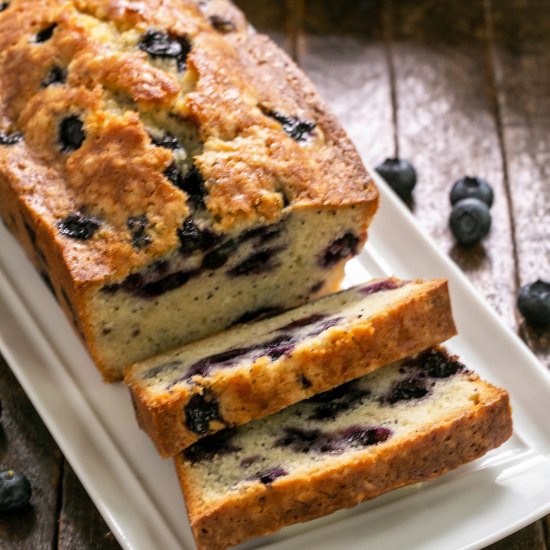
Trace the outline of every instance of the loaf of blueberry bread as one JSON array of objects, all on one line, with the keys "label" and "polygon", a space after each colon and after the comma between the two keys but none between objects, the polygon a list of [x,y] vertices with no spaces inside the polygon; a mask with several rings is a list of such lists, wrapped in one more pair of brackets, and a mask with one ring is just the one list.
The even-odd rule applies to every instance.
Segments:
[{"label": "loaf of blueberry bread", "polygon": [[396,488],[432,479],[475,459],[501,444],[511,435],[512,425],[508,396],[505,391],[482,381],[455,358],[438,349],[431,349],[417,356],[384,367],[366,376],[297,404],[276,414],[237,428],[225,430],[196,442],[175,459],[191,525],[199,550],[222,550],[252,537],[268,534],[288,525],[316,518],[356,504]]},{"label": "loaf of blueberry bread", "polygon": [[0,4],[0,213],[7,227],[17,236],[83,339],[106,380],[119,380],[126,365],[220,330],[259,310],[292,307],[337,288],[345,261],[360,250],[379,200],[376,188],[343,130],[294,63],[265,37],[250,32],[240,12],[224,1],[158,0],[9,0]]},{"label": "loaf of blueberry bread", "polygon": [[418,352],[446,340],[455,334],[447,286],[444,280],[406,281],[391,278],[372,281],[322,298],[278,315],[237,326],[223,333],[187,345],[130,367],[125,379],[131,390],[139,423],[150,436],[163,456],[172,456],[201,437],[229,426],[239,425],[275,412],[313,395],[330,389],[388,363]]}]

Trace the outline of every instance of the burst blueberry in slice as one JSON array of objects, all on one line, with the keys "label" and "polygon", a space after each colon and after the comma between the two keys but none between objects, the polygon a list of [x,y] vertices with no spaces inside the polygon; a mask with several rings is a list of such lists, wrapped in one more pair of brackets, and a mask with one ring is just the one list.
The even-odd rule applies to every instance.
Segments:
[{"label": "burst blueberry in slice", "polygon": [[224,265],[228,260],[231,254],[235,251],[238,246],[238,241],[231,239],[221,244],[206,254],[203,259],[202,266],[205,269],[218,269]]},{"label": "burst blueberry in slice", "polygon": [[226,272],[231,277],[236,277],[252,275],[257,275],[271,271],[275,266],[271,260],[276,253],[280,251],[280,248],[273,248],[259,251],[253,254]]},{"label": "burst blueberry in slice", "polygon": [[68,237],[78,240],[87,240],[91,239],[102,224],[98,218],[79,212],[73,212],[57,224],[58,229],[60,233]]},{"label": "burst blueberry in slice", "polygon": [[392,435],[392,431],[390,429],[382,427],[374,427],[352,426],[342,431],[341,438],[342,442],[353,447],[365,447],[378,444],[384,442]]},{"label": "burst blueberry in slice", "polygon": [[424,381],[412,378],[403,380],[394,386],[387,398],[387,403],[394,404],[400,401],[408,401],[420,399],[427,395],[429,390],[427,389]]},{"label": "burst blueberry in slice", "polygon": [[176,185],[175,185],[185,192],[186,192],[192,205],[196,208],[204,207],[204,200],[207,193],[204,180],[201,173],[195,165],[192,165],[190,169],[183,176],[180,171]]},{"label": "burst blueberry in slice", "polygon": [[23,140],[23,138],[22,134],[18,133],[7,134],[0,131],[0,145],[13,145],[19,143]]},{"label": "burst blueberry in slice", "polygon": [[449,224],[452,232],[458,243],[467,246],[472,246],[479,243],[489,232],[491,225],[491,216],[488,206],[480,200],[475,198],[467,198],[456,203],[451,212]]},{"label": "burst blueberry in slice", "polygon": [[63,68],[58,66],[52,67],[43,80],[40,87],[47,87],[51,85],[59,83],[60,84],[65,82],[67,77],[67,73]]},{"label": "burst blueberry in slice", "polygon": [[432,348],[420,356],[419,362],[426,371],[429,376],[433,378],[447,378],[465,370],[465,366],[461,363],[438,350]]},{"label": "burst blueberry in slice", "polygon": [[222,420],[217,401],[212,397],[206,394],[194,394],[184,409],[186,426],[192,431],[201,435],[206,434],[210,428],[210,422],[215,421],[221,422]]},{"label": "burst blueberry in slice", "polygon": [[264,307],[253,310],[247,311],[235,320],[232,324],[233,325],[250,322],[251,321],[263,319],[271,317],[280,313],[284,310],[279,307],[276,306],[272,307]]},{"label": "burst blueberry in slice", "polygon": [[178,231],[178,235],[180,242],[180,251],[185,255],[191,254],[197,250],[207,250],[213,247],[219,239],[219,236],[207,228],[201,228],[189,217]]},{"label": "burst blueberry in slice", "polygon": [[253,476],[250,477],[249,480],[257,480],[265,485],[269,485],[273,483],[277,479],[284,476],[288,475],[288,472],[284,469],[280,467],[269,468],[269,469],[258,472]]},{"label": "burst blueberry in slice", "polygon": [[172,33],[157,31],[150,28],[141,38],[139,44],[139,48],[147,53],[154,58],[171,58],[175,60],[179,71],[185,70],[186,64],[186,59],[191,49],[191,45],[188,39],[184,36],[179,36]]},{"label": "burst blueberry in slice", "polygon": [[518,309],[529,324],[542,327],[550,325],[550,282],[539,280],[522,286],[519,292],[517,301]]},{"label": "burst blueberry in slice", "polygon": [[131,244],[136,250],[140,250],[150,244],[151,240],[150,236],[146,235],[145,232],[148,223],[147,216],[144,214],[140,216],[132,216],[127,219],[127,226],[131,235]]},{"label": "burst blueberry in slice", "polygon": [[10,469],[0,472],[0,511],[7,511],[20,509],[24,507],[29,503],[32,493],[31,485],[26,477],[22,474]]},{"label": "burst blueberry in slice", "polygon": [[3,2],[1,3],[0,4],[0,12],[4,11],[5,10],[9,7],[9,2]]},{"label": "burst blueberry in slice", "polygon": [[387,158],[382,164],[378,165],[375,169],[384,179],[395,192],[402,200],[407,201],[411,199],[413,191],[417,182],[417,174],[415,169],[411,162],[407,160],[396,158]]},{"label": "burst blueberry in slice", "polygon": [[62,152],[71,152],[80,148],[85,139],[84,124],[77,115],[72,115],[65,118],[61,121],[59,128],[59,140]]},{"label": "burst blueberry in slice", "polygon": [[57,26],[57,23],[53,23],[40,31],[36,34],[36,39],[34,40],[38,43],[42,43],[45,42],[51,38]]},{"label": "burst blueberry in slice", "polygon": [[477,177],[465,176],[454,183],[450,193],[450,201],[453,206],[460,201],[467,198],[475,198],[485,203],[489,208],[492,206],[494,197],[493,190],[490,184],[484,179]]},{"label": "burst blueberry in slice", "polygon": [[234,444],[232,440],[236,432],[234,429],[228,428],[207,437],[201,439],[183,451],[187,460],[193,463],[211,460],[214,456],[224,455],[237,452],[242,449]]},{"label": "burst blueberry in slice", "polygon": [[347,258],[356,254],[359,243],[359,239],[355,234],[348,232],[341,237],[332,242],[322,255],[319,262],[322,267],[330,267]]}]

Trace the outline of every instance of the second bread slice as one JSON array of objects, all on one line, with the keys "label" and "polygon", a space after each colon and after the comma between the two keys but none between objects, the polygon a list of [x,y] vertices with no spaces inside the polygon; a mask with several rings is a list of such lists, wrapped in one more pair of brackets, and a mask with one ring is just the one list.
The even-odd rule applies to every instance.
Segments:
[{"label": "second bread slice", "polygon": [[131,390],[139,424],[150,435],[162,456],[171,456],[205,435],[230,426],[240,425],[280,410],[292,404],[372,371],[388,363],[418,352],[448,339],[456,333],[451,313],[447,284],[444,280],[406,281],[391,278],[369,282],[264,320],[237,326],[225,333],[199,341],[133,366],[127,373],[126,381]]}]

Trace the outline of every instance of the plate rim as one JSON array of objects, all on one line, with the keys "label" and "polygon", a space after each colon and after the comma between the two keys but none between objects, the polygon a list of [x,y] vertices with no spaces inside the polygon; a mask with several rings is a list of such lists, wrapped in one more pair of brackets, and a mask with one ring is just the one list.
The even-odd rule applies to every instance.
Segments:
[{"label": "plate rim", "polygon": [[[106,447],[105,454],[116,462],[116,471],[128,469],[126,479],[130,491],[137,495],[155,515],[155,521],[164,524],[167,531],[164,549],[181,547],[169,524],[135,475],[132,466],[126,460],[123,453],[102,421],[94,412],[82,390],[65,367],[53,344],[42,331],[33,311],[5,271],[2,262],[3,245],[0,250],[0,312],[15,313],[19,317],[10,329],[21,333],[29,348],[27,352],[39,356],[41,351],[50,349],[47,360],[59,376],[65,373],[69,390],[80,398],[82,410],[87,422],[94,426],[93,433]],[[122,547],[130,550],[141,548],[140,544],[135,544],[118,518],[104,492],[96,487],[80,452],[62,432],[58,419],[51,410],[40,389],[35,387],[27,370],[19,365],[22,352],[8,342],[5,333],[7,320],[0,320],[0,349],[11,369],[85,488],[90,497]],[[453,282],[474,298],[495,325],[516,348],[539,379],[550,396],[550,374],[536,358],[533,353],[511,328],[504,323],[478,292],[466,275],[436,244],[434,240],[422,230],[410,211],[393,194],[387,185],[374,171],[370,170],[378,186],[383,201],[423,243],[442,263],[444,267],[452,276]],[[550,512],[550,498],[547,504],[531,511],[494,533],[463,547],[469,550],[482,547],[504,537]],[[372,255],[378,253],[370,240],[365,249]],[[267,542],[266,548],[281,544]],[[329,524],[320,529],[329,529]]]}]

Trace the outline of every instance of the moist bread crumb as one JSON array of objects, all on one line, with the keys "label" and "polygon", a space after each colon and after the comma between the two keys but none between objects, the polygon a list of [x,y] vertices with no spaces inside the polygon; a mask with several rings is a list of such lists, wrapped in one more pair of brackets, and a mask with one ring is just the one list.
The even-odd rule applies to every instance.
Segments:
[{"label": "moist bread crumb", "polygon": [[175,462],[184,494],[190,522],[199,550],[222,550],[256,536],[272,533],[288,525],[313,519],[349,507],[393,489],[435,478],[477,458],[506,441],[513,432],[508,393],[483,381],[456,359],[437,348],[387,366],[338,388],[297,404],[276,414],[235,429],[229,429],[201,440],[176,457]]},{"label": "moist bread crumb", "polygon": [[198,439],[228,426],[236,426],[278,411],[294,403],[362,375],[388,363],[418,352],[448,339],[455,334],[447,286],[444,280],[422,281],[406,281],[390,278],[371,281],[269,318],[237,326],[222,333],[187,345],[133,366],[128,371],[124,382],[129,384],[139,424],[150,435],[162,456],[172,456]]}]

